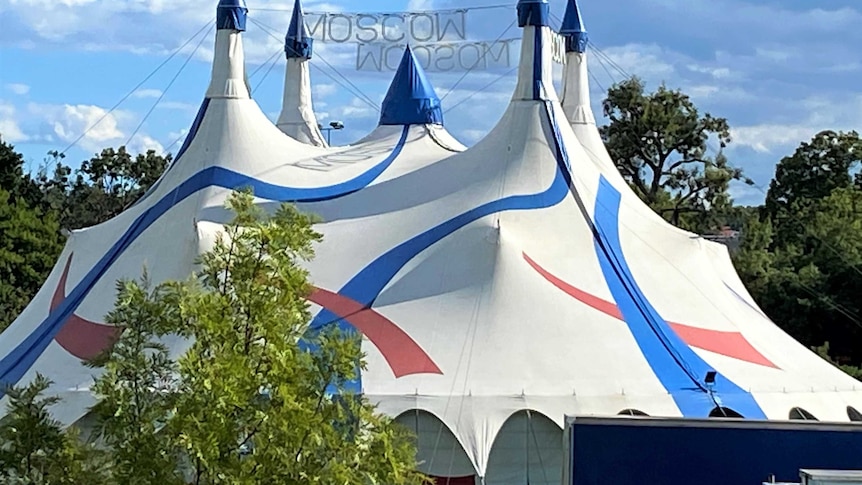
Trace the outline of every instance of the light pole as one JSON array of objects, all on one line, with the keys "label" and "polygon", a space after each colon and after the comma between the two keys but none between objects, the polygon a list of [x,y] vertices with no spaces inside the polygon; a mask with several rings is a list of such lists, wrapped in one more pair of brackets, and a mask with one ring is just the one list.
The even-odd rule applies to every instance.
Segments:
[{"label": "light pole", "polygon": [[329,123],[329,127],[324,127],[320,124],[318,124],[319,129],[326,132],[327,140],[327,144],[331,146],[331,130],[339,130],[344,129],[344,124],[340,121],[333,121]]}]

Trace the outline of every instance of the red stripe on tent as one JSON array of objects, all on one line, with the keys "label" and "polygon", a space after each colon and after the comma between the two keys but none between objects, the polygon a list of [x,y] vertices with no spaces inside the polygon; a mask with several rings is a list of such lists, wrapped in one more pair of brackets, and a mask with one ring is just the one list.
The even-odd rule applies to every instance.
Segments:
[{"label": "red stripe on tent", "polygon": [[[72,355],[83,360],[90,360],[112,345],[120,335],[121,330],[116,327],[89,321],[78,316],[73,313],[68,318],[54,338],[57,343]],[[70,254],[52,298],[49,309],[52,313],[65,299],[65,287],[73,255]]]},{"label": "red stripe on tent", "polygon": [[[333,312],[349,322],[372,341],[380,350],[392,369],[396,377],[422,373],[430,373],[443,374],[440,369],[412,338],[392,322],[373,310],[343,296],[318,288],[310,295],[309,300]],[[121,330],[116,327],[90,321],[72,314],[63,325],[55,337],[58,344],[74,356],[84,360],[92,359],[111,346],[120,335]],[[66,283],[72,259],[70,254],[51,301],[50,310],[52,313],[64,300]]]},{"label": "red stripe on tent", "polygon": [[440,369],[420,346],[406,333],[399,327],[387,318],[370,308],[342,295],[316,287],[308,299],[332,312],[347,321],[367,337],[379,350],[390,366],[395,376],[399,378],[407,375],[427,373],[442,374]]},{"label": "red stripe on tent", "polygon": [[759,352],[738,332],[729,332],[710,330],[671,322],[667,322],[671,327],[688,345],[721,354],[730,357],[768,367],[778,367]]},{"label": "red stripe on tent", "polygon": [[527,263],[546,279],[555,286],[576,299],[599,311],[617,319],[622,320],[622,315],[616,304],[606,301],[579,289],[558,278],[540,266],[525,253],[522,254]]},{"label": "red stripe on tent", "polygon": [[[744,361],[768,367],[778,367],[755,349],[741,333],[720,331],[705,329],[672,322],[667,322],[676,334],[688,345]],[[559,289],[585,304],[603,313],[619,320],[623,320],[621,313],[615,304],[597,297],[581,290],[567,283],[549,272],[540,266],[525,253],[522,254],[525,261],[543,277]]]}]

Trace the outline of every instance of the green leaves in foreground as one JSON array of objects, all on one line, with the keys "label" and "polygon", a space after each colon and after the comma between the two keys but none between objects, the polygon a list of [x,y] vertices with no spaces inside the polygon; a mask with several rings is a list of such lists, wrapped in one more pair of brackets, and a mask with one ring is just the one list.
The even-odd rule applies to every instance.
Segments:
[{"label": "green leaves in foreground", "polygon": [[7,393],[9,398],[6,415],[0,423],[0,483],[11,485],[96,485],[107,483],[106,478],[104,453],[87,444],[82,443],[75,429],[63,430],[60,422],[51,418],[48,408],[60,402],[59,397],[43,395],[51,383],[43,375],[37,375],[33,381],[25,386],[8,388]]},{"label": "green leaves in foreground", "polygon": [[[105,370],[94,387],[102,401],[96,409],[100,419],[99,433],[113,451],[115,477],[122,483],[149,483],[250,484],[254,483],[389,484],[422,483],[423,477],[416,473],[415,452],[410,437],[387,418],[377,415],[364,397],[346,392],[342,386],[363,366],[359,335],[327,328],[309,333],[310,315],[306,298],[311,288],[301,264],[313,256],[312,245],[321,238],[312,228],[312,219],[286,204],[270,217],[255,207],[251,194],[236,194],[227,203],[236,215],[216,241],[214,247],[200,258],[200,271],[190,281],[164,284],[150,290],[148,283],[123,282],[110,322],[125,329],[116,346],[96,364]],[[188,350],[175,362],[160,341],[175,347],[185,342]]]}]

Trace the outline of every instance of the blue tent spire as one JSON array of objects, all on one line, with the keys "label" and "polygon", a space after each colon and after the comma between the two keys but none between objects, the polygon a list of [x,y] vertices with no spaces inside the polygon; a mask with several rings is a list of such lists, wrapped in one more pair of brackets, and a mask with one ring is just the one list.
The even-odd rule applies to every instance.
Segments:
[{"label": "blue tent spire", "polygon": [[549,26],[550,8],[548,0],[519,0],[517,5],[518,21],[519,27],[532,26]]},{"label": "blue tent spire", "polygon": [[582,53],[586,51],[588,40],[588,35],[576,0],[568,0],[567,7],[564,16],[560,33],[566,38],[566,51]]},{"label": "blue tent spire", "polygon": [[225,30],[246,31],[246,21],[248,9],[246,7],[245,0],[220,0],[217,7],[217,15],[216,24],[217,30]]},{"label": "blue tent spire", "polygon": [[427,78],[424,71],[408,45],[405,51],[397,71],[382,104],[380,125],[439,124],[443,123],[441,103],[433,87]]},{"label": "blue tent spire", "polygon": [[309,35],[304,21],[304,17],[300,0],[295,0],[293,11],[287,34],[285,38],[285,46],[284,48],[287,58],[291,58],[312,59],[312,48],[313,40]]}]

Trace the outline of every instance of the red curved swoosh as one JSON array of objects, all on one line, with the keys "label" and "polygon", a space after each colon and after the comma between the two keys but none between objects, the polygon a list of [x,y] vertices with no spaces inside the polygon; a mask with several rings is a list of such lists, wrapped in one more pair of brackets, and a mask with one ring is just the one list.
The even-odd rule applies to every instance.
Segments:
[{"label": "red curved swoosh", "polygon": [[[73,313],[67,319],[54,338],[57,343],[71,354],[83,360],[90,360],[112,345],[123,331],[116,327],[90,321],[77,316]],[[52,313],[66,298],[65,292],[66,282],[72,259],[72,255],[70,254],[51,301],[50,309]]]},{"label": "red curved swoosh", "polygon": [[[728,332],[705,329],[672,322],[667,322],[678,336],[688,345],[744,361],[764,366],[776,368],[778,367],[759,352],[738,332]],[[559,289],[578,300],[599,311],[619,320],[623,320],[622,315],[616,304],[602,299],[581,290],[563,281],[540,266],[525,253],[522,253],[525,261],[543,277]]]},{"label": "red curved swoosh", "polygon": [[[341,295],[316,287],[308,299],[346,320],[371,340],[378,348],[398,378],[411,374],[430,373],[443,374],[439,368],[414,340],[395,324],[377,312]],[[122,331],[116,327],[90,321],[72,314],[63,325],[55,338],[58,344],[74,356],[86,360],[94,358],[114,343]],[[54,311],[65,299],[65,287],[72,258],[70,254],[51,301],[50,311]]]},{"label": "red curved swoosh", "polygon": [[397,378],[413,374],[429,373],[434,374],[443,374],[439,368],[427,354],[409,335],[387,318],[362,304],[344,296],[321,288],[315,288],[308,299],[332,312],[347,321],[367,337],[378,348]]}]

